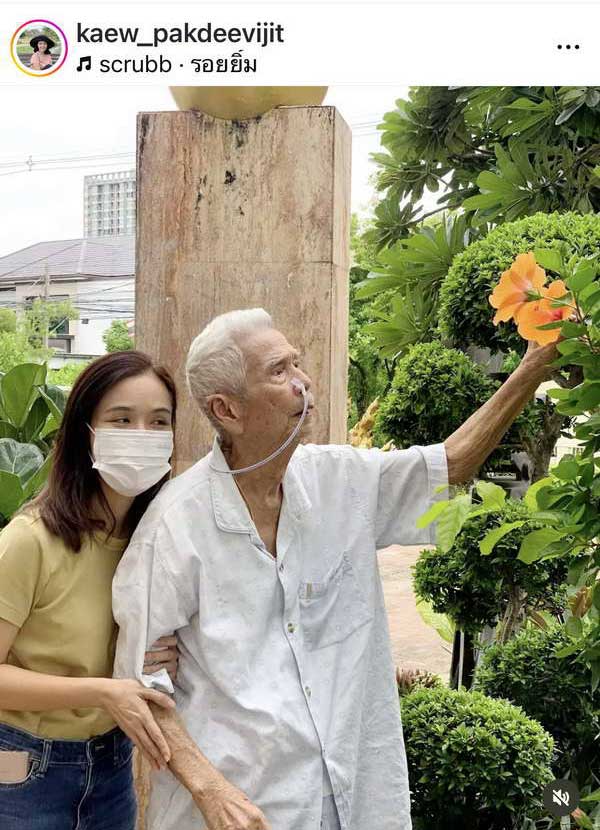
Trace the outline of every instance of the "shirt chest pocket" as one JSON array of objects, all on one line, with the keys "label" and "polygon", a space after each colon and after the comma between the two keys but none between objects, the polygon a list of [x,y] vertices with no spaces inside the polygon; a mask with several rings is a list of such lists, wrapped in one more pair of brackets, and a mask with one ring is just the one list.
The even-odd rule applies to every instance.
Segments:
[{"label": "shirt chest pocket", "polygon": [[373,619],[373,614],[364,597],[349,559],[343,554],[342,559],[324,578],[322,582],[301,582],[299,588],[300,617],[305,647],[310,650],[320,649],[343,641]]}]

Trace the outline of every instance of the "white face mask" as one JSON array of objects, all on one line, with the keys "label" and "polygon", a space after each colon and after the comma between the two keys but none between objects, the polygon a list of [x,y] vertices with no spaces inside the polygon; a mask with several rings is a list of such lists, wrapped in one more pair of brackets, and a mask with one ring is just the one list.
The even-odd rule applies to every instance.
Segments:
[{"label": "white face mask", "polygon": [[118,493],[125,496],[134,497],[146,491],[163,478],[172,469],[169,460],[173,452],[173,433],[169,430],[116,429],[102,428],[94,430],[90,427],[94,434],[93,451],[93,467],[110,487]]}]

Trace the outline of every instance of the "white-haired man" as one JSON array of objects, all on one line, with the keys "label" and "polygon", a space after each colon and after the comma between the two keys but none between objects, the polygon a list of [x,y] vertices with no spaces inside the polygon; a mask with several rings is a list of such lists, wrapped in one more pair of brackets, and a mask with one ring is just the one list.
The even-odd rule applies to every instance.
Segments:
[{"label": "white-haired man", "polygon": [[[300,367],[299,355],[262,309],[232,312],[214,319],[192,343],[186,365],[190,392],[218,432],[212,452],[163,488],[141,521],[122,560],[114,582],[114,611],[120,629],[115,672],[176,695],[177,712],[153,709],[171,751],[169,770],[156,773],[148,816],[149,830],[320,830],[408,830],[411,825],[407,766],[376,550],[391,544],[426,544],[433,541],[431,528],[418,530],[415,521],[437,496],[438,486],[466,480],[477,470],[546,375],[552,349],[531,346],[520,366],[488,402],[443,443],[388,453],[342,446],[299,444],[310,428],[313,399],[310,379]],[[144,654],[150,643],[177,630],[181,653],[175,690],[165,672],[143,676]],[[301,416],[304,401],[298,380],[308,392],[309,413],[296,440],[268,464],[236,476],[221,471],[245,469],[270,456],[291,435]]]}]

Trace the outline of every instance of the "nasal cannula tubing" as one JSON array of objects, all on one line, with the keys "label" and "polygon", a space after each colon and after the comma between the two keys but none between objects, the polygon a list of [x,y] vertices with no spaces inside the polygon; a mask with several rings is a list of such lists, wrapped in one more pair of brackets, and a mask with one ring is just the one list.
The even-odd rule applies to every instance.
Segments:
[{"label": "nasal cannula tubing", "polygon": [[220,469],[209,463],[210,468],[216,472],[226,474],[238,474],[252,471],[270,462],[287,448],[294,439],[300,430],[308,409],[308,394],[303,383],[297,379],[292,379],[290,382],[293,388],[301,390],[304,401],[303,410],[299,422],[290,435],[282,445],[270,455],[266,458],[252,465],[234,470],[226,469]]}]

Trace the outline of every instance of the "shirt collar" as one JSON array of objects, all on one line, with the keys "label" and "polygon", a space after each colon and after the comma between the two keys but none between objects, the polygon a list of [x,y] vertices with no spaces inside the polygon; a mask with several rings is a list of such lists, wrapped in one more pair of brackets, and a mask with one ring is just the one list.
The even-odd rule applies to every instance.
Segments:
[{"label": "shirt collar", "polygon": [[[211,464],[218,469],[230,469],[221,448],[219,437],[216,435],[209,459],[209,478],[213,510],[217,526],[224,531],[242,533],[254,533],[254,526],[245,504],[232,475],[220,473],[212,469]],[[285,508],[288,513],[297,518],[310,509],[312,505],[307,492],[296,470],[295,452],[288,465],[283,481],[283,496],[282,513]]]}]

